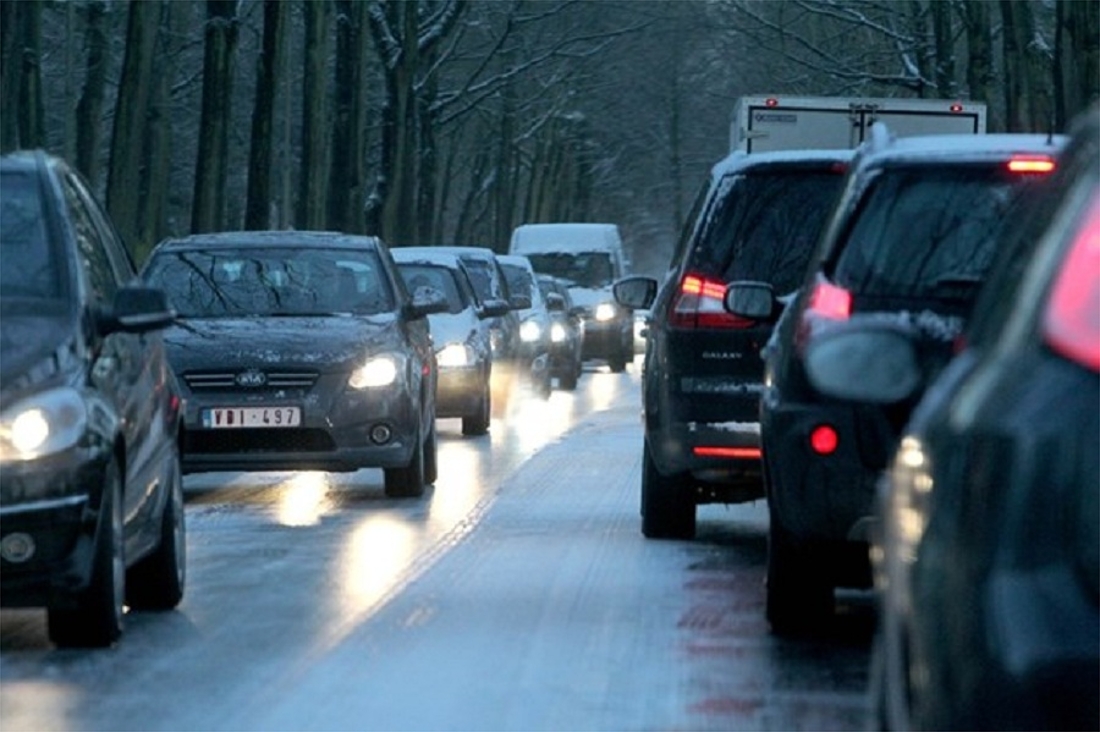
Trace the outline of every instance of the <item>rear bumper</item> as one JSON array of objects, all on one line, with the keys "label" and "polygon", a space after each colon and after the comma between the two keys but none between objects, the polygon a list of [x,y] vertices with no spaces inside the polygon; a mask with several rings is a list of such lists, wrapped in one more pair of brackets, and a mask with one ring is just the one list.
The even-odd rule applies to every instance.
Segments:
[{"label": "rear bumper", "polygon": [[742,503],[765,497],[761,461],[759,457],[760,443],[759,425],[755,422],[701,423],[672,423],[659,431],[648,432],[647,437],[654,463],[662,474],[669,475],[688,473],[696,479],[696,503]]}]

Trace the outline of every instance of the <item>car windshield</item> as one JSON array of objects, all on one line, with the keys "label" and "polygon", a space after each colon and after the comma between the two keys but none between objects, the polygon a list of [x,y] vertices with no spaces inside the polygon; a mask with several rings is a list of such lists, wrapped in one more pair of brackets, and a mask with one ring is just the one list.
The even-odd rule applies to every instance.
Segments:
[{"label": "car windshield", "polygon": [[305,248],[234,248],[214,248],[164,252],[154,257],[144,275],[148,283],[165,289],[180,318],[205,318],[249,316],[305,316],[338,313],[377,314],[394,309],[394,298],[376,252],[368,250]]},{"label": "car windshield", "polygon": [[731,176],[721,182],[715,201],[704,218],[698,244],[691,254],[689,265],[694,271],[723,277],[726,281],[751,280],[770,283],[778,293],[791,292],[799,287],[815,244],[843,180],[840,171],[800,171],[772,171]]},{"label": "car windshield", "polygon": [[401,263],[398,267],[404,281],[411,294],[421,287],[427,287],[434,288],[444,294],[448,304],[448,313],[457,314],[468,306],[464,293],[459,287],[455,271],[447,267],[425,264]]},{"label": "car windshield", "polygon": [[878,175],[864,195],[841,246],[833,274],[838,284],[868,297],[914,297],[964,301],[972,299],[991,262],[998,233],[1019,187],[1035,178],[1007,172],[1003,165],[946,167],[930,170],[926,167],[891,169]]},{"label": "car windshield", "polygon": [[549,252],[527,254],[535,271],[571,281],[575,286],[595,289],[610,286],[613,280],[613,270],[610,255],[605,252]]},{"label": "car windshield", "polygon": [[46,232],[45,218],[36,178],[31,174],[18,171],[4,171],[0,178],[0,288],[0,298],[57,299],[62,296],[60,262]]}]

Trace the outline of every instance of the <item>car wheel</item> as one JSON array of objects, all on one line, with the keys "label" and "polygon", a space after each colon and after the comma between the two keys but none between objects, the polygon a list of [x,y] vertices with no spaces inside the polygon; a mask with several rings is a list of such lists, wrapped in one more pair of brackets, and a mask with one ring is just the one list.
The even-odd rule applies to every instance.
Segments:
[{"label": "car wheel", "polygon": [[690,492],[690,484],[686,476],[667,477],[660,474],[653,461],[648,446],[643,447],[643,463],[641,497],[642,533],[648,538],[675,539],[694,539],[696,527],[696,506]]},{"label": "car wheel", "polygon": [[389,468],[384,470],[384,493],[390,497],[418,497],[423,495],[425,486],[425,446],[418,433],[412,456],[408,465],[400,468]]},{"label": "car wheel", "polygon": [[833,588],[827,574],[828,561],[824,559],[825,549],[813,542],[802,542],[785,529],[775,515],[774,511],[770,511],[766,584],[766,615],[773,631],[780,635],[797,635],[819,631],[833,613]]},{"label": "car wheel", "polygon": [[166,502],[161,520],[160,540],[156,549],[133,566],[126,574],[126,602],[134,609],[167,610],[176,607],[183,597],[186,573],[185,517],[182,481],[178,451],[173,447],[169,472]]},{"label": "car wheel", "polygon": [[489,429],[492,411],[492,391],[487,379],[482,396],[479,401],[477,410],[473,415],[462,416],[462,434],[468,436],[484,435]]},{"label": "car wheel", "polygon": [[47,613],[48,634],[51,640],[59,647],[107,647],[118,639],[122,634],[125,590],[125,568],[123,538],[123,515],[121,501],[121,473],[116,460],[112,459],[108,465],[105,477],[89,586],[62,605],[49,607]]},{"label": "car wheel", "polygon": [[438,477],[437,434],[434,419],[423,449],[424,453],[424,482],[427,484],[434,484]]},{"label": "car wheel", "polygon": [[549,399],[552,392],[552,376],[548,367],[541,378],[537,388],[537,394],[543,399]]},{"label": "car wheel", "polygon": [[563,371],[559,379],[559,385],[561,389],[571,391],[575,389],[577,385],[578,377],[577,371],[571,367],[567,371]]},{"label": "car wheel", "polygon": [[621,373],[625,371],[626,367],[626,359],[620,352],[609,357],[608,362],[610,369],[613,373]]}]

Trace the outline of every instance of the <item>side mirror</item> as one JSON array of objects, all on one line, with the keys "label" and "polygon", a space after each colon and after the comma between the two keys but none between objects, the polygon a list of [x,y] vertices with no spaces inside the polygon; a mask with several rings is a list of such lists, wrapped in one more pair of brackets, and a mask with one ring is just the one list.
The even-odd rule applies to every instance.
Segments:
[{"label": "side mirror", "polygon": [[656,296],[658,283],[655,279],[642,276],[628,276],[614,283],[612,289],[614,297],[617,303],[629,309],[646,309],[651,306]]},{"label": "side mirror", "polygon": [[767,320],[771,318],[776,308],[776,300],[772,286],[768,283],[755,281],[736,281],[729,283],[724,298],[724,306],[727,311],[736,316],[753,320]]},{"label": "side mirror", "polygon": [[449,306],[445,294],[433,287],[418,287],[414,292],[409,303],[405,309],[406,315],[411,319],[419,319],[431,314],[449,311]]},{"label": "side mirror", "polygon": [[99,328],[105,334],[118,331],[134,333],[141,333],[166,328],[175,322],[176,313],[169,303],[167,295],[162,289],[140,286],[128,286],[119,289],[115,294],[110,313],[103,314],[99,319]]},{"label": "side mirror", "polygon": [[478,318],[485,319],[493,317],[500,317],[505,315],[513,309],[508,302],[502,299],[489,300],[482,304],[477,310]]},{"label": "side mirror", "polygon": [[560,312],[565,310],[565,300],[560,294],[553,292],[547,294],[546,299],[546,306],[549,311]]},{"label": "side mirror", "polygon": [[914,395],[921,386],[923,379],[915,341],[908,332],[886,323],[842,323],[814,334],[810,338],[805,350],[804,363],[808,379],[817,391],[833,398],[879,404],[899,402]]},{"label": "side mirror", "polygon": [[532,308],[532,301],[530,297],[526,295],[512,295],[510,299],[510,305],[512,310],[522,310]]}]

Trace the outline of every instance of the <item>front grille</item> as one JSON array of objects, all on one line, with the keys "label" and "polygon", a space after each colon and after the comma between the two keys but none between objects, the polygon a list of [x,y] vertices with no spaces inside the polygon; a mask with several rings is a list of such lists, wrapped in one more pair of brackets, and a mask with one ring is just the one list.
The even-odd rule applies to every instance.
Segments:
[{"label": "front grille", "polygon": [[[266,384],[258,387],[248,387],[249,392],[261,393],[265,390],[277,390],[290,388],[307,390],[312,387],[318,378],[318,372],[265,371]],[[192,391],[238,390],[244,388],[236,382],[239,371],[221,371],[219,372],[191,372],[184,374],[184,380]]]},{"label": "front grille", "polygon": [[335,450],[335,445],[330,435],[324,430],[313,428],[277,428],[273,429],[236,429],[187,431],[184,437],[184,452],[194,454],[282,453],[289,452],[329,452]]}]

